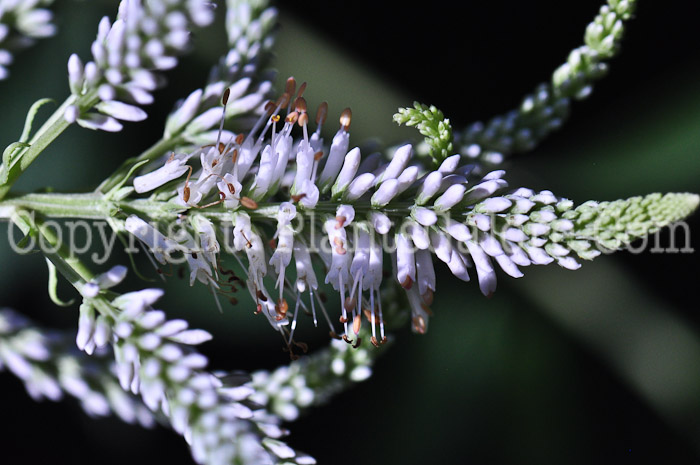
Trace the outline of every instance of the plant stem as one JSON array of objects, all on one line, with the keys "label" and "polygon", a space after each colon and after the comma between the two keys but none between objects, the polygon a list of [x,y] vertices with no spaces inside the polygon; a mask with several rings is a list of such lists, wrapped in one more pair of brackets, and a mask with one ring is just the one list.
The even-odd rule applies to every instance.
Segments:
[{"label": "plant stem", "polygon": [[8,170],[8,178],[6,183],[0,187],[0,200],[2,200],[7,194],[16,180],[20,177],[33,162],[57,137],[67,129],[70,124],[64,117],[65,109],[71,105],[76,105],[83,111],[94,106],[99,99],[94,91],[77,98],[73,95],[69,96],[54,112],[40,128],[29,142],[29,146],[14,157],[13,162],[11,166],[2,168]]}]

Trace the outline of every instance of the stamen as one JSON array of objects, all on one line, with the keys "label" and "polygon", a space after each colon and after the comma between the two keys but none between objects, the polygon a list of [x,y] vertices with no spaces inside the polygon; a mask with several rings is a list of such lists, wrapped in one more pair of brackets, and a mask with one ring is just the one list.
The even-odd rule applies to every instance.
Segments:
[{"label": "stamen", "polygon": [[299,113],[304,113],[307,111],[307,107],[306,100],[302,97],[297,97],[295,101],[294,102],[295,111]]},{"label": "stamen", "polygon": [[412,319],[413,325],[413,329],[420,334],[425,334],[427,328],[425,319],[420,314]]},{"label": "stamen", "polygon": [[294,124],[297,121],[298,117],[298,113],[295,111],[288,114],[285,119],[285,122],[288,123]]},{"label": "stamen", "polygon": [[428,306],[432,305],[434,298],[434,294],[433,292],[429,287],[424,294],[422,296],[423,301],[426,306]]},{"label": "stamen", "polygon": [[405,278],[400,284],[404,289],[409,290],[410,290],[413,284],[413,280],[410,276],[406,276]]},{"label": "stamen", "polygon": [[314,154],[314,161],[318,161],[323,157],[324,153],[323,151],[319,151]]},{"label": "stamen", "polygon": [[285,89],[285,93],[292,95],[295,93],[296,89],[296,81],[294,77],[290,76],[287,80],[286,82]]},{"label": "stamen", "polygon": [[299,86],[299,89],[297,93],[297,97],[299,98],[302,97],[306,89],[308,83],[304,82]]},{"label": "stamen", "polygon": [[328,109],[328,103],[324,101],[319,106],[317,111],[315,120],[317,125],[317,132],[320,132],[320,128],[325,122],[327,117]]},{"label": "stamen", "polygon": [[[290,335],[289,334],[289,339],[288,343],[291,344],[293,340],[293,336],[297,325],[297,318],[298,312],[300,305],[300,296],[298,293],[297,296],[294,314],[292,319]],[[306,350],[303,351],[306,352]]]},{"label": "stamen", "polygon": [[352,113],[350,109],[351,108],[345,108],[341,114],[340,119],[340,124],[344,131],[348,130],[350,126],[352,118]]},{"label": "stamen", "polygon": [[244,207],[251,210],[254,210],[258,208],[258,203],[255,201],[245,196],[240,198],[240,204]]},{"label": "stamen", "polygon": [[353,332],[357,335],[359,332],[361,328],[361,316],[358,314],[354,317],[353,322]]},{"label": "stamen", "polygon": [[188,173],[183,190],[183,201],[188,204],[190,197],[190,191],[189,182],[192,172],[192,166],[188,166]]},{"label": "stamen", "polygon": [[291,198],[294,203],[298,203],[299,201],[305,197],[306,197],[306,193],[302,193],[297,195],[292,195]]},{"label": "stamen", "polygon": [[344,308],[349,312],[354,310],[357,304],[357,299],[349,296],[345,300],[344,304]]}]

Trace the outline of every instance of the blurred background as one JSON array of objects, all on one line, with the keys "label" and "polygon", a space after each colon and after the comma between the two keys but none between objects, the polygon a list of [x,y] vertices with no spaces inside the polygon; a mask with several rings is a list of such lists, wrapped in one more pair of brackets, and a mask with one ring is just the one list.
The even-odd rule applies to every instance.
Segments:
[{"label": "blurred background", "polygon": [[[396,343],[377,363],[373,377],[291,424],[290,444],[315,456],[321,464],[418,464],[422,463],[525,464],[700,464],[700,317],[698,313],[700,265],[699,253],[653,253],[604,255],[573,273],[556,267],[529,267],[518,281],[500,274],[499,289],[491,300],[483,297],[474,283],[463,284],[442,268],[428,335],[413,335],[407,326],[396,334]],[[353,110],[352,137],[355,145],[374,137],[389,145],[418,136],[412,129],[395,127],[391,118],[396,109],[416,100],[439,107],[456,128],[506,112],[564,61],[569,51],[582,43],[584,29],[598,11],[601,0],[505,2],[434,2],[424,7],[396,1],[339,3],[302,0],[282,3],[274,67],[279,70],[278,89],[289,74],[308,83],[307,99],[311,107],[327,99],[333,116],[349,105]],[[639,1],[637,17],[628,24],[622,54],[611,62],[609,76],[598,83],[588,101],[575,103],[568,123],[531,153],[516,156],[507,163],[510,186],[549,189],[578,203],[591,199],[609,200],[654,192],[700,192],[700,41],[697,36],[698,2],[677,0],[668,2]],[[17,379],[0,372],[1,463],[192,464],[184,441],[164,428],[147,432],[112,419],[90,420],[73,401],[33,403]],[[168,75],[170,86],[159,92],[145,124],[130,124],[119,134],[95,133],[73,126],[52,145],[17,185],[17,189],[91,190],[125,158],[139,153],[160,137],[164,119],[175,101],[203,84],[210,66],[226,49],[222,17],[211,29],[197,33],[196,50]],[[61,101],[68,95],[65,62],[72,51],[87,59],[100,16],[114,17],[115,2],[58,0],[55,7],[60,34],[16,56],[9,81],[0,81],[0,145],[17,140],[30,104],[43,96]],[[288,362],[279,340],[267,323],[239,305],[219,315],[206,289],[172,279],[160,304],[173,317],[186,316],[193,326],[214,331],[215,340],[202,347],[217,368],[268,369]],[[75,328],[78,308],[55,308],[46,295],[46,268],[40,255],[17,256],[7,247],[0,247],[0,305],[13,307],[49,327]],[[689,218],[691,249],[700,249],[700,214]],[[325,336],[307,329],[304,335],[315,349],[325,346]],[[661,248],[669,247],[671,236],[666,231],[659,236]],[[0,242],[7,244],[7,227],[0,225]],[[686,239],[679,229],[675,239],[682,248]],[[66,299],[73,292],[65,285],[58,289]],[[133,279],[128,290],[145,284]],[[123,255],[108,263],[124,263]]]}]

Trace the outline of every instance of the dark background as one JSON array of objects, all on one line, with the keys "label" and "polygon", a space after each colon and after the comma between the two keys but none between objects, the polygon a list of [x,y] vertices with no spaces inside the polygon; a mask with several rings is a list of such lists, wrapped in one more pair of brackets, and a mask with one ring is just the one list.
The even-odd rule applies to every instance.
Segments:
[{"label": "dark background", "polygon": [[[700,463],[700,376],[697,254],[622,254],[597,259],[573,274],[553,266],[525,270],[526,277],[514,282],[500,273],[499,290],[490,301],[482,297],[474,283],[462,284],[442,269],[430,330],[424,337],[400,330],[395,346],[377,362],[375,376],[291,425],[290,443],[326,464],[366,463],[585,464]],[[281,83],[288,73],[309,82],[309,102],[329,99],[332,113],[347,105],[354,107],[353,141],[380,135],[388,144],[416,135],[409,129],[392,127],[391,116],[396,107],[417,100],[439,106],[457,128],[510,110],[540,82],[546,81],[572,48],[582,44],[583,30],[599,9],[599,1],[536,2],[433,2],[428,6],[410,6],[405,2],[281,2],[277,65]],[[598,83],[590,99],[574,104],[570,121],[532,152],[516,157],[508,167],[511,185],[550,189],[579,203],[589,199],[608,200],[659,191],[700,192],[700,99],[696,1],[641,2],[636,19],[629,23],[621,55],[611,62],[610,75]],[[191,464],[183,439],[162,428],[148,433],[113,419],[89,420],[73,401],[33,403],[17,380],[6,373],[0,374],[3,463]],[[34,167],[19,187],[26,190],[51,185],[59,189],[90,190],[122,160],[140,152],[161,135],[163,120],[175,100],[203,83],[210,63],[225,49],[220,21],[215,30],[199,33],[197,51],[168,76],[172,86],[158,93],[147,124],[128,124],[122,134],[106,135],[72,127]],[[86,58],[101,15],[115,15],[110,2],[57,1],[60,33],[18,56],[9,81],[0,82],[0,141],[4,146],[19,134],[27,107],[38,98],[49,95],[61,101],[67,94],[65,63],[71,50]],[[218,368],[272,368],[286,361],[277,337],[264,322],[241,310],[218,315],[205,290],[171,282],[162,305],[173,316],[187,316],[194,326],[215,330],[216,340],[203,348]],[[18,257],[2,250],[2,302],[50,326],[75,327],[76,308],[54,309],[44,292],[46,279],[40,256]],[[697,214],[689,220],[695,250],[699,225]],[[324,340],[310,336],[318,348]],[[330,53],[337,61],[322,61]]]}]

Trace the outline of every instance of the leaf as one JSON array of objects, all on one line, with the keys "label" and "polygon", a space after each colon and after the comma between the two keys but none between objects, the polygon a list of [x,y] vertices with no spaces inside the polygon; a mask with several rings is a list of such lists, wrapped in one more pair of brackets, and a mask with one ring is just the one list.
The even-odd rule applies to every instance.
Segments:
[{"label": "leaf", "polygon": [[2,166],[0,169],[0,185],[5,185],[8,179],[13,156],[18,150],[31,146],[25,142],[21,142],[17,141],[7,146],[3,153],[2,160]]},{"label": "leaf", "polygon": [[57,294],[57,286],[58,282],[57,275],[57,271],[55,266],[47,257],[46,261],[48,268],[49,273],[48,280],[48,289],[49,295],[53,303],[61,307],[67,307],[73,304],[75,302],[74,298],[67,302],[62,301]]},{"label": "leaf", "polygon": [[54,102],[54,100],[49,98],[44,98],[36,101],[30,108],[28,112],[25,120],[25,124],[21,135],[19,141],[24,142],[28,141],[32,126],[37,113],[41,107],[48,103]]}]

